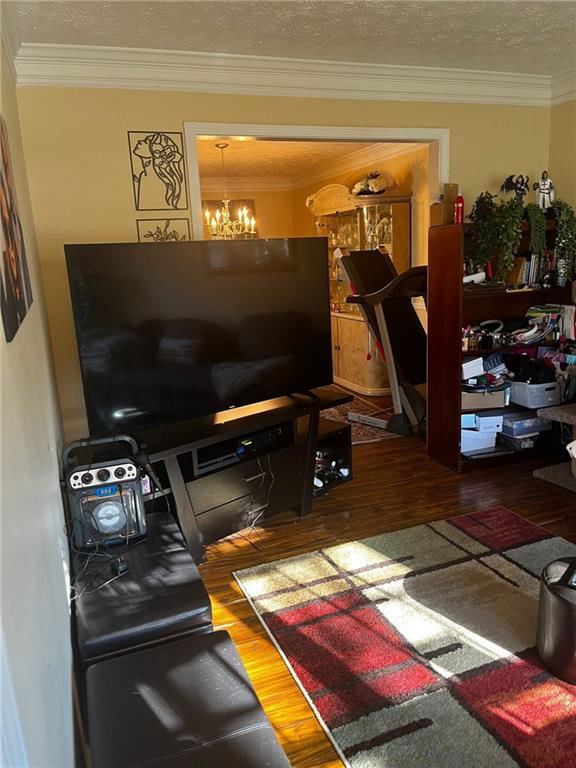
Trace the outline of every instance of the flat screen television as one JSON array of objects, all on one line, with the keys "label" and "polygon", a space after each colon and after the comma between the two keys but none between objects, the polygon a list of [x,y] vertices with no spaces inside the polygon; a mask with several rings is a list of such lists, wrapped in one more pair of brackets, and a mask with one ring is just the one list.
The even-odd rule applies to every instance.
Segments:
[{"label": "flat screen television", "polygon": [[327,241],[322,238],[290,238],[286,239],[66,245],[65,250],[90,434],[100,436],[148,429],[327,385],[332,381],[327,253]]}]

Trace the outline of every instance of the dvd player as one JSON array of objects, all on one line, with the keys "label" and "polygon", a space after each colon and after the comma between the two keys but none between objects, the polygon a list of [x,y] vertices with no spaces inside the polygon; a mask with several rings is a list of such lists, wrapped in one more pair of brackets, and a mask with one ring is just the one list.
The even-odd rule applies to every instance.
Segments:
[{"label": "dvd player", "polygon": [[293,445],[294,441],[293,422],[289,421],[272,427],[247,434],[198,449],[197,454],[197,475],[202,476],[218,470],[227,466],[240,463],[254,458],[254,456],[264,455]]}]

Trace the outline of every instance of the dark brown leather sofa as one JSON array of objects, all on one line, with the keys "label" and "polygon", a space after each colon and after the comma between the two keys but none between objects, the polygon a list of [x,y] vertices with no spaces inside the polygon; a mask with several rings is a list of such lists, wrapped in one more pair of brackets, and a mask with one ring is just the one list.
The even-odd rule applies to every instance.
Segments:
[{"label": "dark brown leather sofa", "polygon": [[[145,540],[117,550],[129,567],[126,573],[101,588],[92,588],[93,570],[84,558],[74,560],[77,573],[73,632],[81,703],[93,768],[181,768],[205,768],[223,765],[232,768],[289,768],[289,763],[256,696],[238,654],[227,632],[212,630],[211,604],[197,567],[189,553],[176,523],[167,513],[147,515],[148,533]],[[102,572],[98,577],[103,585],[108,574]]]}]

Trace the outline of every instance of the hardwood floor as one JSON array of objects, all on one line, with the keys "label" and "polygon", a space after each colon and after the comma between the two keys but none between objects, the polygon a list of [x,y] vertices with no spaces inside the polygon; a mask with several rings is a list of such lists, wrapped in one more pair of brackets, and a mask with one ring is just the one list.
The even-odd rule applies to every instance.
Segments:
[{"label": "hardwood floor", "polygon": [[227,628],[235,642],[260,699],[294,768],[336,768],[342,764],[278,653],[239,589],[231,572],[235,570],[363,537],[474,511],[499,504],[576,543],[576,496],[568,491],[531,477],[532,470],[551,461],[526,461],[494,468],[481,468],[459,476],[428,459],[423,438],[410,436],[354,447],[354,480],[333,490],[327,497],[315,502],[312,514],[302,520],[288,513],[271,518],[252,540],[260,552],[245,538],[237,534],[209,547],[207,563],[201,565],[201,572],[212,599],[215,628]]}]

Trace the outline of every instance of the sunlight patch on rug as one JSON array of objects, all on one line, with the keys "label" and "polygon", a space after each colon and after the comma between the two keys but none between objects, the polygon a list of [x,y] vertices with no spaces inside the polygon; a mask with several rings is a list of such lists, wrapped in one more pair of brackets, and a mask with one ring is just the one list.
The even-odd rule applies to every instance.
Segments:
[{"label": "sunlight patch on rug", "polygon": [[554,678],[542,667],[535,650],[540,570],[553,559],[576,556],[575,546],[499,506],[477,513],[379,535],[236,572],[235,577],[277,647],[345,764],[353,768],[488,768],[576,768],[576,688]]}]

